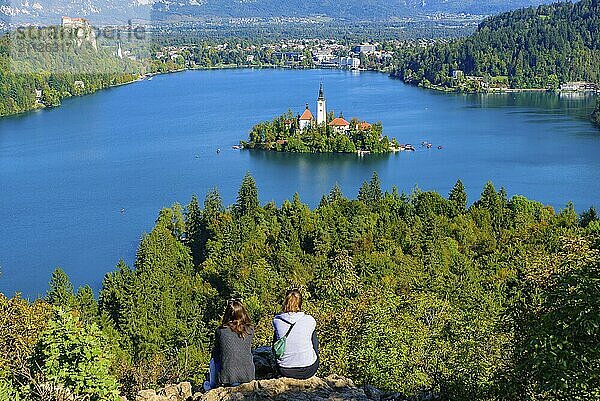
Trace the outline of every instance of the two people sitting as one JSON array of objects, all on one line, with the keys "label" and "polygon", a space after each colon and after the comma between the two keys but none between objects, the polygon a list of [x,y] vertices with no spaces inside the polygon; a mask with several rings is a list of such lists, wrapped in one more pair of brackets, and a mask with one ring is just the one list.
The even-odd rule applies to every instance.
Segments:
[{"label": "two people sitting", "polygon": [[[205,391],[220,386],[235,386],[255,379],[255,372],[251,347],[254,329],[249,317],[242,303],[238,300],[230,300],[225,311],[221,325],[217,330],[215,336],[215,343],[212,351],[209,372],[209,380],[204,384]],[[318,349],[318,340],[316,334],[316,322],[314,318],[302,311],[302,295],[298,289],[287,291],[283,305],[282,311],[273,318],[274,333],[273,338],[273,346],[285,336],[285,346],[281,347],[276,361],[278,372],[281,376],[299,379],[307,379],[315,375],[319,366]]]}]

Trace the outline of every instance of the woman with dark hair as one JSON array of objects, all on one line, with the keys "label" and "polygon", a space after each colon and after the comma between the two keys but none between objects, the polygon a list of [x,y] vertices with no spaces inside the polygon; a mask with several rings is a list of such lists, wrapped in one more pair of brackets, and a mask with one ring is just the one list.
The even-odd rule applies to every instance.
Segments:
[{"label": "woman with dark hair", "polygon": [[251,346],[254,329],[247,313],[240,300],[229,300],[220,326],[215,333],[215,339],[210,366],[210,380],[204,383],[205,390],[221,386],[232,386],[251,381],[255,379],[255,373]]},{"label": "woman with dark hair", "polygon": [[283,305],[282,312],[276,315],[273,320],[274,332],[273,345],[277,350],[277,341],[285,337],[285,345],[283,351],[279,350],[281,354],[277,356],[277,366],[281,376],[299,379],[307,379],[315,375],[319,366],[318,349],[318,340],[316,334],[316,322],[313,317],[302,312],[302,295],[298,289],[287,291]]}]

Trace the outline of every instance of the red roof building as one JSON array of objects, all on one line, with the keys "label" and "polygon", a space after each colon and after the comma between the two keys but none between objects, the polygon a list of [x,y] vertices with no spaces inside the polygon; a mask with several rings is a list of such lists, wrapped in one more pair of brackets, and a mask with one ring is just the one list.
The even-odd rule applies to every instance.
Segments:
[{"label": "red roof building", "polygon": [[302,114],[299,119],[302,121],[310,121],[314,119],[313,115],[311,112],[307,107]]},{"label": "red roof building", "polygon": [[342,117],[337,117],[329,123],[330,126],[335,127],[344,127],[349,128],[349,122],[347,121]]},{"label": "red roof building", "polygon": [[332,120],[328,125],[333,128],[333,129],[339,133],[344,133],[348,131],[350,127],[350,123],[346,120],[340,115],[340,117],[338,117]]},{"label": "red roof building", "polygon": [[357,124],[357,129],[363,131],[369,130],[370,129],[372,125],[370,123],[366,122],[360,122],[358,123]]}]

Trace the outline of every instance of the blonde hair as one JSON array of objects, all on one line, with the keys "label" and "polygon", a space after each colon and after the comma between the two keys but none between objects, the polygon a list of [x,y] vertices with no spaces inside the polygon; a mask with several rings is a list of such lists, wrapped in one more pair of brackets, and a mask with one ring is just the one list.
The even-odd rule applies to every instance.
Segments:
[{"label": "blonde hair", "polygon": [[302,307],[302,295],[298,289],[287,290],[283,305],[283,313],[292,312],[297,312],[301,311]]}]

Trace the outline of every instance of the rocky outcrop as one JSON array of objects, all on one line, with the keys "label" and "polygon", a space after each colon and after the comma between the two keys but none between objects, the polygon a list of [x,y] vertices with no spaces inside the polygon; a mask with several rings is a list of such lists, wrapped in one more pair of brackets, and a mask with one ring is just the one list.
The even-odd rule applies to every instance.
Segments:
[{"label": "rocky outcrop", "polygon": [[187,401],[191,399],[192,395],[192,385],[188,382],[183,382],[177,385],[168,385],[162,388],[157,391],[153,390],[142,390],[138,392],[135,401]]},{"label": "rocky outcrop", "polygon": [[362,389],[356,387],[350,379],[337,376],[330,376],[323,379],[316,377],[306,380],[299,380],[286,378],[263,380],[257,380],[234,387],[218,388],[205,393],[195,393],[192,399],[196,401],[308,401],[371,401]]},{"label": "rocky outcrop", "polygon": [[382,391],[372,386],[356,387],[352,380],[341,376],[334,375],[324,378],[313,377],[307,380],[301,380],[285,378],[257,380],[234,387],[223,387],[211,390],[205,393],[197,392],[192,395],[192,386],[186,382],[176,385],[170,385],[157,391],[151,390],[144,390],[139,392],[135,401],[431,401],[439,399],[433,392],[426,391],[411,397],[407,397],[401,393],[387,392]]},{"label": "rocky outcrop", "polygon": [[276,362],[270,347],[259,347],[252,352],[257,380],[234,387],[222,387],[206,392],[197,392],[192,395],[192,386],[187,382],[176,385],[169,385],[157,391],[151,390],[143,390],[138,393],[135,401],[429,401],[437,399],[432,392],[424,392],[414,397],[407,397],[400,393],[384,392],[372,386],[357,387],[351,379],[335,375],[324,378],[313,377],[307,380],[299,380],[287,378],[277,378]]}]

